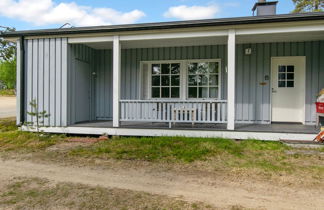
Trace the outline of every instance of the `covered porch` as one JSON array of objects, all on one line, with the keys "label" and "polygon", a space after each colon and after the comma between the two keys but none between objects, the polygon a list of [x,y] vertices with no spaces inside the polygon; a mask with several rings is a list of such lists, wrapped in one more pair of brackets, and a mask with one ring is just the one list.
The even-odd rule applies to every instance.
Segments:
[{"label": "covered porch", "polygon": [[[324,87],[323,81],[318,79],[324,75],[324,64],[319,57],[324,54],[323,27],[305,26],[297,27],[282,27],[247,30],[247,29],[214,30],[138,35],[131,35],[96,37],[70,38],[68,42],[71,49],[71,57],[78,60],[84,55],[89,57],[90,81],[88,89],[90,90],[90,106],[70,114],[69,126],[80,127],[155,129],[195,130],[222,131],[228,130],[250,132],[267,132],[315,134],[318,130],[314,127],[315,119],[315,108],[313,104],[318,90]],[[305,57],[306,61],[303,90],[305,91],[301,113],[303,119],[297,122],[273,123],[273,91],[272,74],[273,68],[271,59],[276,57]],[[77,119],[78,113],[84,112],[89,109],[90,115],[83,119]],[[71,103],[71,110],[83,103],[76,100]],[[190,66],[195,66],[194,73],[190,74]],[[164,81],[162,77],[169,77],[169,81]],[[84,48],[84,53],[77,55]],[[191,76],[198,79],[192,81]],[[160,78],[157,83],[154,78]],[[163,72],[166,65],[168,70]],[[215,65],[219,66],[213,69]]]}]

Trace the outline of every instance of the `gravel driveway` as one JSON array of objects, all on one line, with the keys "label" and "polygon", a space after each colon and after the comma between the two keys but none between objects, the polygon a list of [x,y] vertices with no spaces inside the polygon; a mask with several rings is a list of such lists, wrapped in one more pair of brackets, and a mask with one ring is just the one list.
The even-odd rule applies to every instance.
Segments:
[{"label": "gravel driveway", "polygon": [[0,118],[15,117],[16,115],[16,97],[12,97],[0,96]]}]

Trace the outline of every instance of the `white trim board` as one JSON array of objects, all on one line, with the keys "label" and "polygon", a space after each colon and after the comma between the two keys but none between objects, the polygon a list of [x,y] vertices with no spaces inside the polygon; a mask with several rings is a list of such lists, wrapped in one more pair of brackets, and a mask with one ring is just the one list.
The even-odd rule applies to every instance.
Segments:
[{"label": "white trim board", "polygon": [[[46,127],[40,129],[47,133],[81,134],[88,135],[104,135],[102,134],[121,136],[175,136],[192,137],[215,138],[240,139],[252,139],[274,141],[285,140],[308,141],[313,141],[316,135],[314,134],[307,134],[285,133],[258,132],[227,131],[216,131],[194,130],[187,130],[165,129],[144,129],[122,128],[106,128],[84,127]],[[29,129],[25,126],[23,126],[21,131],[34,131]]]}]

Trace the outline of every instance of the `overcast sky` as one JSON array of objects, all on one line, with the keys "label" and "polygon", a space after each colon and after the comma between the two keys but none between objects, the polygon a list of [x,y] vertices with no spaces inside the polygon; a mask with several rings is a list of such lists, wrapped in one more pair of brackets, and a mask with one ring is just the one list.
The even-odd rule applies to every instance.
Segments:
[{"label": "overcast sky", "polygon": [[[251,8],[257,0],[162,0],[0,0],[0,25],[14,27],[19,30],[28,29],[51,28],[56,28],[68,22],[75,26],[88,26],[101,25],[122,24],[169,21],[179,20],[200,19],[231,17],[252,16]],[[278,6],[278,14],[290,13],[293,9],[292,0],[280,0]]]}]

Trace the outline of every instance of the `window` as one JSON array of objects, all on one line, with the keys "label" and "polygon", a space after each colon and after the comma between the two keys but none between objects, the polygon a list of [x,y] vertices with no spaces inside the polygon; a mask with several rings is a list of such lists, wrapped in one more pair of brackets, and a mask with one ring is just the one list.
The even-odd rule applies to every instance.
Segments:
[{"label": "window", "polygon": [[281,88],[293,88],[295,84],[293,83],[295,83],[294,78],[295,80],[295,71],[294,66],[290,65],[284,66],[286,65],[280,65],[278,68],[278,87]]},{"label": "window", "polygon": [[151,66],[151,94],[152,98],[179,98],[180,96],[180,63],[153,63]]},{"label": "window", "polygon": [[220,69],[219,71],[220,66],[219,62],[189,62],[188,65],[188,73],[187,77],[188,81],[188,98],[219,98],[220,73]]}]

